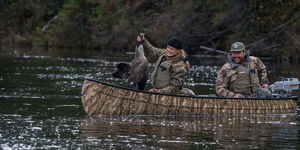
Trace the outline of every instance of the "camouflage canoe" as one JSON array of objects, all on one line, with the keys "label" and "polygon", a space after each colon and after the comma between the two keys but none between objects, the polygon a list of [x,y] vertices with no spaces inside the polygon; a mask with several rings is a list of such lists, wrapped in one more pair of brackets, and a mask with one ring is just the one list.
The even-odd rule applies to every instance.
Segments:
[{"label": "camouflage canoe", "polygon": [[229,98],[207,97],[194,97],[175,95],[170,95],[134,90],[114,85],[91,79],[85,79],[82,89],[82,104],[85,112],[90,116],[115,115],[194,115],[209,114],[213,115],[222,114],[230,115],[245,114],[280,114],[295,113],[297,104],[294,98],[266,99],[247,99]]}]

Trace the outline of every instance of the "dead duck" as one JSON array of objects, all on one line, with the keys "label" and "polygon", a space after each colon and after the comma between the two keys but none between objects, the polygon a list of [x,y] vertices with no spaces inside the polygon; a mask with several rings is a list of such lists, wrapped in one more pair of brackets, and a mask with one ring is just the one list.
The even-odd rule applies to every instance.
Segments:
[{"label": "dead duck", "polygon": [[145,89],[146,83],[148,79],[149,68],[147,59],[146,58],[144,52],[143,44],[138,42],[135,49],[135,57],[132,61],[131,64],[131,68],[129,72],[128,84],[130,88],[136,89],[143,90]]},{"label": "dead duck", "polygon": [[[120,63],[117,65],[117,69],[118,69],[114,74],[113,72],[113,77],[124,79],[129,79],[127,80],[128,84],[128,87],[131,88],[140,90],[144,90],[148,79],[149,69],[147,58],[145,56],[144,52],[144,48],[141,42],[138,42],[135,49],[135,56],[130,65],[126,63]],[[143,36],[141,35],[145,33],[140,33],[139,36]]]}]

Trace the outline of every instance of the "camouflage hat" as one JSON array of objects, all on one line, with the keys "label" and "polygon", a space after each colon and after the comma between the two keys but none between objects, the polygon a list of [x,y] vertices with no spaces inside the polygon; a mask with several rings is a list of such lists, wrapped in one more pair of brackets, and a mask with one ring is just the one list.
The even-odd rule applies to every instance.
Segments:
[{"label": "camouflage hat", "polygon": [[228,51],[241,51],[245,50],[245,47],[243,43],[241,42],[236,42],[231,45],[231,49]]}]

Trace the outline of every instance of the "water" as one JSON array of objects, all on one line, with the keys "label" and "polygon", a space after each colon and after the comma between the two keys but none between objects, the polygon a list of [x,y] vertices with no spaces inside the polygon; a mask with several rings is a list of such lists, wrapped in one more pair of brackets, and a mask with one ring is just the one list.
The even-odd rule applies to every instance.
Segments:
[{"label": "water", "polygon": [[[128,62],[134,57],[123,53],[57,49],[47,50],[35,49],[3,48],[0,52],[0,149],[130,149],[300,149],[300,128],[299,107],[296,114],[225,116],[214,116],[202,115],[189,117],[185,116],[121,116],[90,118],[85,114],[81,105],[80,93],[84,77],[89,77],[120,85],[125,85],[124,80],[112,78],[111,74],[116,70],[115,65],[120,62]],[[213,94],[216,72],[224,62],[222,58],[191,58],[192,65],[186,86],[194,90],[196,94]],[[300,78],[299,65],[279,65],[272,62],[265,62],[269,69],[269,78],[272,83],[281,76]]]}]

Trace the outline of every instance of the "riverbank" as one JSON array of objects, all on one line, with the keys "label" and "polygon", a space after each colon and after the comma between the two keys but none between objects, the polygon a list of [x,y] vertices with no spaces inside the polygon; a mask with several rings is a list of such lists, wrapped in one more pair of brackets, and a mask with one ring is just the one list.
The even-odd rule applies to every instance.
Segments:
[{"label": "riverbank", "polygon": [[[274,2],[254,0],[246,1],[222,0],[202,1],[196,1],[196,0],[185,2],[175,0],[157,1],[136,0],[128,1],[98,1],[94,0],[84,1],[69,1],[65,0],[49,2],[45,1],[33,2],[35,1],[14,1],[4,0],[1,5],[0,16],[0,41],[1,45],[7,44],[13,45],[67,48],[92,49],[106,51],[122,52],[134,50],[135,44],[135,39],[139,29],[147,29],[146,34],[155,46],[164,47],[168,38],[172,36],[181,36],[184,40],[186,49],[190,55],[201,55],[208,52],[199,47],[204,46],[225,51],[229,49],[231,44],[236,41],[244,42],[253,55],[274,58],[279,62],[300,63],[300,23],[299,19],[300,13],[300,2],[296,1]],[[208,53],[214,55],[218,53]]]}]

